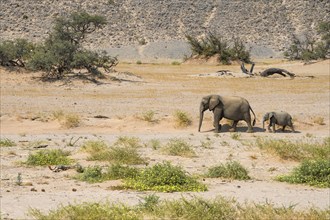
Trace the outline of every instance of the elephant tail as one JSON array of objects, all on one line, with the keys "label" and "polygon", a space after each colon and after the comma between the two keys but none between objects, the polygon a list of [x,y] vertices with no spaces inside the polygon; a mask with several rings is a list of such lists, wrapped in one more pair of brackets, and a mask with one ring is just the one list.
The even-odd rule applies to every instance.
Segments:
[{"label": "elephant tail", "polygon": [[256,122],[256,116],[254,112],[251,107],[250,105],[249,107],[254,116],[254,120],[253,121],[252,126],[255,126]]}]

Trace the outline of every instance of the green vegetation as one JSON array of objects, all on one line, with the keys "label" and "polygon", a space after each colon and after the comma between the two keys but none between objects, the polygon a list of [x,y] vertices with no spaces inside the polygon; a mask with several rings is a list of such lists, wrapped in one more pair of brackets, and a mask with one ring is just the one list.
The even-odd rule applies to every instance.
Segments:
[{"label": "green vegetation", "polygon": [[171,165],[168,161],[163,163],[159,163],[151,167],[147,168],[143,170],[135,177],[124,180],[123,188],[128,189],[133,189],[143,191],[149,190],[156,191],[166,192],[185,191],[206,191],[208,187],[198,182],[192,177],[187,175],[181,167]]},{"label": "green vegetation", "polygon": [[160,148],[161,146],[161,144],[159,140],[155,139],[151,139],[146,145],[146,146],[150,146],[153,150],[156,150]]},{"label": "green vegetation", "polygon": [[17,39],[15,40],[10,40],[4,41],[0,43],[0,65],[3,66],[14,66],[25,67],[26,60],[30,59],[32,49],[36,46],[24,39]]},{"label": "green vegetation", "polygon": [[101,182],[109,180],[121,179],[132,178],[136,176],[138,172],[138,169],[133,167],[125,166],[119,164],[115,164],[108,167],[105,172],[102,172],[102,168],[99,166],[90,166],[84,169],[85,170],[81,173],[77,174],[74,178],[79,180],[84,181],[91,183]]},{"label": "green vegetation", "polygon": [[177,127],[186,127],[191,125],[192,124],[192,120],[190,116],[187,113],[180,110],[178,110],[174,112],[174,116],[175,122]]},{"label": "green vegetation", "polygon": [[203,57],[207,59],[213,56],[217,55],[219,62],[225,64],[229,64],[235,60],[240,60],[250,64],[250,52],[246,50],[245,46],[242,41],[238,38],[234,38],[232,42],[228,42],[221,37],[213,33],[208,33],[205,37],[201,39],[188,35],[186,35],[186,38],[190,47],[192,51],[192,55],[195,55]]},{"label": "green vegetation", "polygon": [[67,157],[70,155],[70,152],[61,150],[62,149],[54,149],[50,150],[46,149],[47,150],[40,150],[34,153],[30,153],[26,162],[25,163],[26,165],[35,166],[55,165],[67,165],[72,164],[73,160]]},{"label": "green vegetation", "polygon": [[218,177],[230,179],[246,180],[250,179],[248,172],[239,162],[235,161],[230,161],[225,164],[221,164],[217,166],[213,167],[209,169],[206,175],[206,177],[215,178],[220,178]]},{"label": "green vegetation", "polygon": [[330,22],[320,22],[318,28],[318,34],[320,35],[321,39],[322,40],[318,41],[314,38],[313,38],[308,35],[306,35],[301,39],[294,37],[291,46],[284,52],[284,56],[288,59],[293,60],[303,60],[307,61],[315,59],[326,59],[330,54]]},{"label": "green vegetation", "polygon": [[150,122],[156,122],[155,117],[154,119],[155,113],[155,112],[151,110],[148,111],[142,114],[142,120],[152,123]]},{"label": "green vegetation", "polygon": [[63,126],[65,126],[67,128],[73,128],[78,127],[81,123],[81,119],[79,115],[75,114],[69,114],[65,116],[65,120],[63,122]]},{"label": "green vegetation", "polygon": [[121,136],[120,136],[113,145],[113,146],[117,146],[128,147],[137,148],[142,147],[142,144],[140,143],[140,139],[135,137]]},{"label": "green vegetation", "polygon": [[132,137],[119,137],[115,143],[109,148],[104,142],[100,141],[89,141],[84,144],[81,149],[86,152],[90,154],[89,160],[93,160],[108,161],[113,163],[128,164],[142,164],[146,161],[141,157],[137,151],[137,147],[140,147],[139,139]]},{"label": "green vegetation", "polygon": [[251,220],[274,219],[288,220],[295,219],[312,219],[325,220],[329,218],[330,213],[330,209],[322,210],[312,208],[301,211],[295,210],[293,206],[287,207],[277,207],[271,203],[261,204],[240,204],[234,200],[221,197],[211,200],[195,197],[189,200],[184,198],[175,201],[169,200],[159,201],[158,196],[152,195],[146,197],[139,205],[133,206],[127,206],[123,204],[97,203],[85,203],[74,205],[63,206],[46,214],[37,209],[31,209],[29,214],[36,219],[42,220],[65,219],[83,219],[87,220],[94,219],[123,219],[127,220],[158,219],[185,219],[194,220],[205,219],[234,220],[238,219]]},{"label": "green vegetation", "polygon": [[291,174],[277,177],[277,180],[285,182],[294,183],[298,183],[307,184],[313,186],[321,187],[325,187],[329,188],[330,186],[330,160],[328,159],[319,159],[317,160],[307,160],[302,162],[298,167],[293,170]]},{"label": "green vegetation", "polygon": [[83,11],[81,12],[74,12],[67,17],[60,17],[55,20],[53,29],[44,42],[37,45],[32,44],[23,39],[18,39],[14,41],[5,41],[0,44],[0,65],[5,66],[18,66],[25,67],[34,71],[43,70],[45,79],[60,79],[70,74],[74,73],[73,69],[85,69],[93,76],[101,77],[103,75],[98,68],[102,68],[106,71],[109,71],[118,64],[117,58],[108,56],[105,51],[100,52],[96,52],[84,49],[82,45],[86,42],[86,36],[105,26],[106,22],[105,17],[97,15],[91,15]]},{"label": "green vegetation", "polygon": [[13,141],[7,138],[3,139],[0,139],[0,147],[11,147],[16,146],[16,143]]},{"label": "green vegetation", "polygon": [[239,140],[241,136],[241,134],[234,132],[236,133],[231,133],[231,135],[230,135],[232,139],[237,140]]},{"label": "green vegetation", "polygon": [[272,154],[278,155],[282,159],[288,159],[298,161],[309,159],[330,159],[330,136],[320,143],[318,142],[311,142],[297,141],[295,142],[287,140],[281,139],[276,140],[268,139],[257,138],[256,145],[261,149]]},{"label": "green vegetation", "polygon": [[174,156],[191,157],[196,156],[196,155],[191,145],[182,139],[181,139],[173,138],[175,139],[170,139],[170,140],[162,149],[166,154]]}]

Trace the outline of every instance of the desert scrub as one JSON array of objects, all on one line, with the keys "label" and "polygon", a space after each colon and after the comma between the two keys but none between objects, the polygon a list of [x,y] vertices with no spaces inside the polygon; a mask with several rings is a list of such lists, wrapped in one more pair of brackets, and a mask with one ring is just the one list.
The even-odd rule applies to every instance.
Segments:
[{"label": "desert scrub", "polygon": [[325,125],[324,118],[319,116],[315,116],[317,117],[313,117],[312,120],[314,124],[323,125]]},{"label": "desert scrub", "polygon": [[308,160],[304,161],[297,167],[293,170],[291,174],[287,175],[278,176],[276,179],[279,181],[292,183],[296,183],[307,184],[312,186],[321,187],[330,187],[330,160],[328,159],[321,159],[317,160]]},{"label": "desert scrub", "polygon": [[241,134],[234,132],[236,133],[233,133],[230,135],[233,140],[239,140],[241,136]]},{"label": "desert scrub", "polygon": [[175,124],[176,127],[187,127],[191,125],[192,124],[192,120],[188,113],[185,112],[180,110],[178,110],[174,112],[174,116]]},{"label": "desert scrub", "polygon": [[139,139],[123,137],[118,139],[113,146],[109,147],[102,141],[89,141],[84,144],[81,149],[91,155],[86,159],[90,160],[107,161],[114,163],[127,164],[142,164],[146,162],[139,154],[136,147]]},{"label": "desert scrub", "polygon": [[169,192],[173,192],[177,191],[181,192],[186,191],[194,191],[198,192],[207,190],[207,187],[203,184],[199,183],[197,180],[192,177],[187,175],[185,171],[179,166],[174,166],[168,162],[159,163],[151,167],[147,168],[143,170],[134,178],[125,179],[123,188],[129,189],[133,189],[141,191],[146,191],[150,190],[152,191]]},{"label": "desert scrub", "polygon": [[119,137],[118,137],[114,144],[113,145],[113,146],[130,147],[135,148],[142,147],[142,144],[140,143],[140,139],[135,137],[121,136]]},{"label": "desert scrub", "polygon": [[77,174],[74,178],[79,180],[84,181],[91,183],[101,182],[109,180],[123,179],[128,178],[132,178],[136,176],[138,172],[138,169],[133,167],[125,166],[119,164],[115,164],[103,169],[102,168],[102,167],[95,165],[97,166],[90,166],[84,169],[85,170],[81,173]]},{"label": "desert scrub", "polygon": [[75,114],[69,114],[64,117],[64,121],[62,123],[63,126],[67,128],[72,128],[79,127],[79,126],[81,123],[81,119],[79,115]]},{"label": "desert scrub", "polygon": [[310,219],[325,220],[329,219],[330,211],[329,209],[322,210],[313,208],[301,210],[295,210],[293,206],[287,207],[277,207],[270,203],[253,204],[249,203],[240,204],[234,200],[221,197],[216,197],[215,199],[209,200],[203,198],[195,197],[191,199],[182,198],[177,200],[167,200],[159,201],[158,197],[151,195],[146,198],[136,206],[127,206],[123,204],[103,203],[92,203],[72,204],[65,206],[61,206],[55,210],[53,210],[46,214],[37,209],[30,209],[29,215],[36,219],[44,220],[65,219],[123,219],[127,220],[148,219],[188,219],[195,220],[204,219],[211,220],[215,219],[224,220],[234,220],[238,219],[251,220],[278,219],[284,220],[299,219]]},{"label": "desert scrub", "polygon": [[11,147],[16,146],[16,143],[13,141],[7,138],[3,139],[0,139],[0,147]]},{"label": "desert scrub", "polygon": [[162,151],[166,154],[174,156],[191,157],[196,156],[196,154],[192,148],[193,148],[192,145],[191,145],[182,139],[173,138],[175,139],[171,139],[163,148]]},{"label": "desert scrub", "polygon": [[142,112],[141,119],[150,123],[151,123],[158,121],[154,118],[155,116],[155,112],[151,110],[148,111],[143,113]]},{"label": "desert scrub", "polygon": [[244,168],[239,162],[235,161],[231,161],[224,164],[220,164],[220,165],[209,168],[208,172],[206,173],[206,177],[215,178],[219,178],[219,177],[223,178],[230,179],[247,180],[250,179],[247,169]]},{"label": "desert scrub", "polygon": [[291,160],[300,161],[307,159],[323,159],[330,158],[330,142],[329,137],[320,142],[315,142],[295,141],[295,142],[283,139],[279,139],[277,140],[273,139],[269,139],[257,138],[256,144],[260,149],[273,154],[278,155],[282,159],[287,159]]},{"label": "desert scrub", "polygon": [[67,165],[72,164],[73,160],[67,157],[71,154],[70,153],[69,151],[64,151],[60,149],[54,149],[50,150],[46,149],[47,150],[40,150],[34,153],[30,153],[27,160],[24,164],[32,166],[36,166],[55,165]]},{"label": "desert scrub", "polygon": [[150,147],[154,150],[156,150],[160,148],[161,146],[161,142],[159,140],[155,139],[150,139],[152,140],[148,141],[149,142],[145,144],[146,147]]}]

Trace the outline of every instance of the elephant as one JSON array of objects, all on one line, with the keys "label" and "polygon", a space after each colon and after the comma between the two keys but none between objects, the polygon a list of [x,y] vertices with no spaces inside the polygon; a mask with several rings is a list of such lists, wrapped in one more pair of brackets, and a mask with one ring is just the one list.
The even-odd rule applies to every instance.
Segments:
[{"label": "elephant", "polygon": [[[282,131],[284,131],[286,126],[288,126],[291,128],[292,132],[295,132],[292,121],[292,118],[290,114],[286,112],[282,111],[278,112],[267,112],[263,117],[263,129],[265,129],[264,126],[265,121],[270,120],[270,122],[268,126],[268,131],[273,132],[275,133],[275,124],[282,126]],[[269,128],[272,126],[273,131]]]},{"label": "elephant", "polygon": [[[256,117],[248,101],[242,97],[234,96],[222,96],[212,94],[214,95],[209,95],[202,98],[200,105],[200,115],[199,126],[198,131],[200,132],[201,127],[203,119],[204,112],[208,109],[213,112],[214,116],[214,122],[213,124],[215,128],[216,133],[220,132],[221,128],[220,121],[223,118],[229,119],[234,121],[232,127],[229,131],[236,131],[236,127],[239,120],[243,120],[247,123],[248,127],[247,132],[252,133],[253,131],[253,127],[256,121]],[[251,125],[251,120],[250,109],[254,116],[253,125]]]}]

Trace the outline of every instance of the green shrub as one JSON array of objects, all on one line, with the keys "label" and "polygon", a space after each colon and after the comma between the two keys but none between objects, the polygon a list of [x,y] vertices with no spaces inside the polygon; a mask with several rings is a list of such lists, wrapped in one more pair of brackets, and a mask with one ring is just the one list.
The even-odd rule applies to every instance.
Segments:
[{"label": "green shrub", "polygon": [[30,153],[26,162],[24,163],[27,165],[36,166],[55,165],[67,165],[72,164],[73,160],[67,157],[71,154],[70,153],[69,151],[64,151],[60,149],[54,149],[50,150],[46,149],[47,150],[40,150],[34,153]]},{"label": "green shrub", "polygon": [[40,70],[45,72],[45,77],[49,78],[60,79],[69,73],[73,73],[73,69],[85,69],[94,76],[100,76],[101,72],[97,69],[102,68],[108,71],[118,63],[117,58],[108,56],[105,52],[98,53],[84,49],[82,46],[86,39],[86,35],[104,27],[106,23],[105,17],[97,15],[91,15],[83,11],[81,12],[74,12],[67,17],[60,17],[55,20],[54,28],[46,40],[35,48],[28,63],[28,68],[32,70]]},{"label": "green shrub", "polygon": [[178,110],[174,112],[174,116],[175,122],[177,127],[187,127],[191,125],[192,124],[192,120],[190,116],[185,112]]},{"label": "green shrub", "polygon": [[108,161],[115,163],[126,164],[143,164],[147,161],[141,157],[136,148],[128,147],[111,147],[109,151],[109,154]]},{"label": "green shrub", "polygon": [[146,162],[138,153],[136,147],[140,146],[139,139],[135,138],[127,137],[121,137],[109,148],[104,142],[100,141],[88,141],[82,146],[82,150],[90,154],[90,157],[88,157],[88,160],[92,160],[107,161],[115,163],[128,164],[142,164]]},{"label": "green shrub", "polygon": [[31,56],[31,50],[32,52],[35,46],[31,43],[24,39],[17,39],[13,41],[12,40],[4,41],[0,43],[0,65],[3,66],[16,66],[25,67],[26,60]]},{"label": "green shrub", "polygon": [[301,161],[307,159],[325,159],[330,157],[330,151],[328,139],[326,139],[321,143],[316,142],[314,143],[299,141],[294,142],[292,141],[281,139],[276,140],[268,139],[257,138],[256,143],[259,148],[273,154],[277,155],[283,159],[288,159],[297,161]]},{"label": "green shrub", "polygon": [[173,138],[175,139],[172,139],[164,146],[163,150],[166,154],[174,156],[192,157],[196,155],[190,144],[181,139],[179,139]]},{"label": "green shrub", "polygon": [[118,138],[114,144],[113,145],[113,146],[130,147],[134,148],[138,148],[142,146],[140,142],[140,139],[135,137],[121,136],[122,137],[118,137]]},{"label": "green shrub", "polygon": [[151,122],[155,122],[156,120],[154,118],[155,112],[151,110],[148,111],[142,114],[142,118],[144,121]]},{"label": "green shrub", "polygon": [[84,169],[85,170],[81,173],[77,174],[74,178],[79,180],[84,181],[91,183],[101,182],[109,180],[124,179],[131,178],[135,177],[138,173],[138,169],[133,167],[125,166],[123,166],[119,164],[114,164],[105,169],[105,171],[102,170],[102,167],[98,166],[90,166]]},{"label": "green shrub", "polygon": [[138,169],[133,167],[125,166],[119,164],[115,164],[108,167],[107,172],[106,174],[107,178],[112,179],[122,179],[133,178],[137,176],[139,171]]},{"label": "green shrub", "polygon": [[317,41],[315,38],[310,37],[309,35],[305,35],[302,39],[298,39],[298,38],[294,36],[292,44],[290,46],[284,53],[285,58],[292,60],[303,60],[307,61],[315,59],[326,59],[330,54],[330,22],[320,22],[318,26],[318,33],[321,37],[321,41]]},{"label": "green shrub", "polygon": [[250,179],[248,172],[239,162],[235,161],[230,161],[225,164],[221,164],[217,166],[213,167],[210,168],[207,173],[206,176],[212,178],[219,178],[219,177],[231,179],[246,180]]},{"label": "green shrub", "polygon": [[318,160],[308,160],[304,161],[296,168],[295,168],[291,174],[277,177],[277,180],[284,182],[294,183],[298,183],[307,184],[312,186],[323,187],[330,187],[330,160],[328,159],[320,159]]},{"label": "green shrub", "polygon": [[29,215],[36,219],[48,220],[61,219],[123,219],[127,220],[148,219],[185,219],[198,220],[202,219],[211,220],[217,219],[222,220],[235,220],[239,219],[250,220],[283,219],[283,220],[296,219],[311,219],[324,220],[329,219],[330,213],[329,209],[322,210],[313,208],[301,210],[295,210],[294,206],[286,207],[277,207],[269,202],[260,204],[250,203],[240,204],[232,199],[228,199],[221,197],[217,197],[213,200],[209,200],[202,198],[195,197],[191,199],[182,198],[177,200],[169,200],[159,201],[158,196],[150,195],[145,198],[143,203],[141,203],[136,206],[126,206],[122,204],[104,203],[85,203],[73,205],[61,206],[57,210],[53,210],[46,214],[37,209],[31,209]]},{"label": "green shrub", "polygon": [[85,181],[90,183],[101,182],[105,180],[104,176],[102,173],[102,168],[99,166],[90,166],[83,169],[85,170],[81,173],[77,174],[75,178],[81,180],[81,181]]},{"label": "green shrub", "polygon": [[205,57],[206,59],[213,56],[217,55],[220,63],[226,64],[230,64],[231,61],[235,60],[239,60],[247,63],[251,63],[250,56],[250,51],[246,50],[245,46],[242,41],[238,38],[233,38],[233,42],[229,42],[229,43],[220,36],[213,33],[208,33],[203,39],[199,39],[190,35],[186,35],[186,38],[190,47],[192,51],[192,55],[196,55]]},{"label": "green shrub", "polygon": [[155,207],[159,204],[160,200],[159,201],[160,197],[154,194],[150,194],[152,195],[148,195],[144,197],[143,196],[143,201],[140,201],[139,203],[139,207],[143,210],[150,211],[148,212],[154,211]]},{"label": "green shrub", "polygon": [[166,192],[183,191],[206,191],[207,187],[204,185],[199,183],[193,178],[187,175],[181,167],[172,165],[168,162],[164,162],[145,169],[138,174],[135,178],[131,178],[124,181],[124,188],[128,188],[143,191],[149,190],[156,191]]},{"label": "green shrub", "polygon": [[40,210],[36,209],[32,209],[29,211],[29,215],[34,217],[35,219],[44,220],[72,219],[82,219],[86,220],[103,219],[101,220],[108,219],[120,220],[122,219],[129,220],[133,220],[142,219],[141,214],[137,211],[128,206],[121,204],[117,205],[108,203],[104,204],[98,203],[84,203],[80,204],[75,205],[71,204],[66,206],[62,206],[57,209],[59,210],[50,211],[49,214],[43,214]]},{"label": "green shrub", "polygon": [[11,147],[16,146],[16,143],[13,141],[7,138],[3,139],[0,139],[0,147]]},{"label": "green shrub", "polygon": [[68,114],[70,115],[66,115],[63,124],[66,128],[73,128],[78,127],[81,123],[81,119],[79,115],[73,114]]}]

